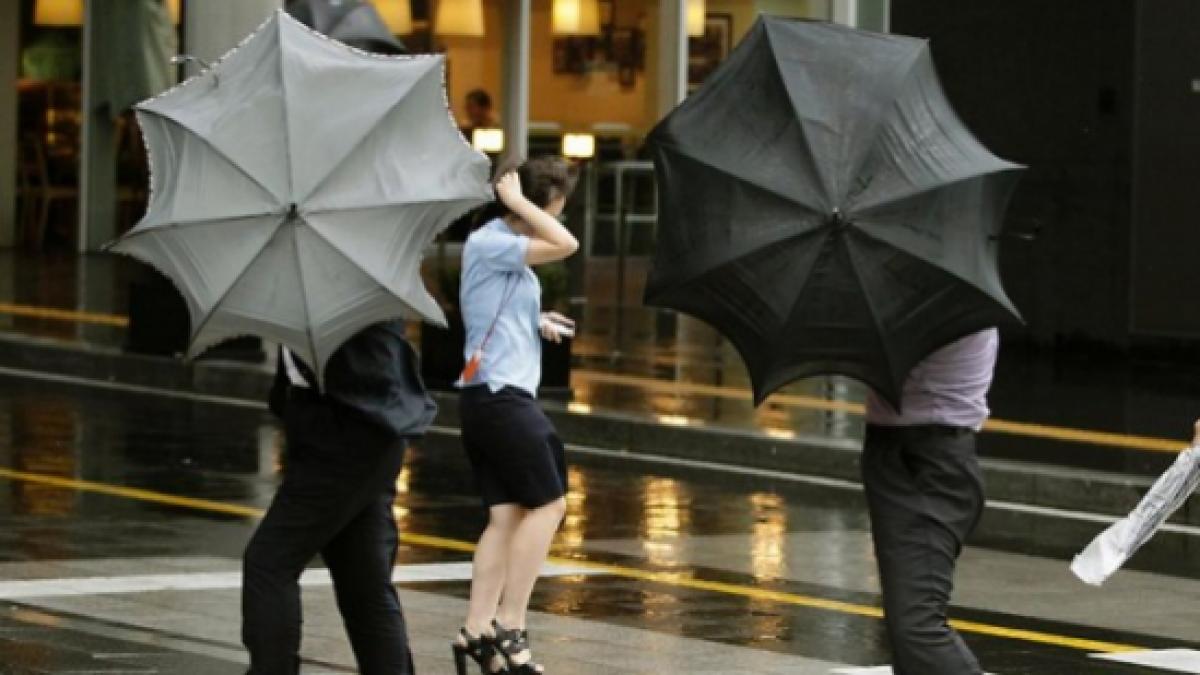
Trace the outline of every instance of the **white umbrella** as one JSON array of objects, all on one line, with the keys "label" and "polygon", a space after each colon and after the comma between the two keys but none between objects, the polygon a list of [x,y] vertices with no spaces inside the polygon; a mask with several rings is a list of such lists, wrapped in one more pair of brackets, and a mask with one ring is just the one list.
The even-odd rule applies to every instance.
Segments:
[{"label": "white umbrella", "polygon": [[492,199],[487,158],[467,145],[450,116],[444,86],[444,56],[382,56],[357,50],[314,32],[280,10],[211,68],[163,94],[137,105],[137,115],[149,149],[152,175],[150,207],[139,225],[110,248],[134,256],[167,274],[186,300],[191,320],[189,358],[228,338],[250,334],[282,343],[322,373],[327,359],[345,340],[372,323],[403,316],[444,324],[444,314],[420,281],[420,256],[438,233],[464,212]]},{"label": "white umbrella", "polygon": [[1200,447],[1192,447],[1182,452],[1169,469],[1154,483],[1138,505],[1128,516],[1120,520],[1096,537],[1073,561],[1071,569],[1084,582],[1098,586],[1125,563],[1140,547],[1146,543],[1172,514],[1179,509],[1200,484]]}]

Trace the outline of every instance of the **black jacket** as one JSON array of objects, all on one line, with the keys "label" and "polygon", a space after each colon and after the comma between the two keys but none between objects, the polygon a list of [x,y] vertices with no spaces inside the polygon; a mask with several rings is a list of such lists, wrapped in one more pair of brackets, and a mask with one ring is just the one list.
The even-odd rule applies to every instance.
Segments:
[{"label": "black jacket", "polygon": [[437,407],[429,395],[421,378],[417,353],[405,337],[405,322],[396,320],[372,325],[356,334],[333,354],[326,367],[324,389],[319,394],[315,386],[316,378],[310,368],[293,355],[298,370],[312,386],[308,388],[294,387],[290,383],[282,357],[280,356],[269,401],[271,411],[286,422],[289,407],[319,405],[333,408],[339,418],[360,422],[390,436],[411,438],[422,436],[436,415]]}]

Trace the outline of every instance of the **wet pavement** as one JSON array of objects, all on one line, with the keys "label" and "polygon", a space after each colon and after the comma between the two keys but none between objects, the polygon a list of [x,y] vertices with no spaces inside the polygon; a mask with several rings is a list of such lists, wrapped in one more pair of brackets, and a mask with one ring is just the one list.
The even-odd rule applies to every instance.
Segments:
[{"label": "wet pavement", "polygon": [[[587,302],[579,312],[580,334],[573,347],[574,367],[570,378],[575,408],[583,411],[630,413],[666,424],[753,430],[782,438],[811,434],[833,439],[861,440],[864,422],[855,409],[865,398],[862,385],[842,377],[818,377],[794,383],[756,409],[750,401],[747,375],[739,357],[712,329],[688,317],[644,307],[640,301],[648,259],[630,255],[619,274],[615,258],[596,257],[586,260]],[[1065,351],[1043,353],[1009,342],[1003,347],[991,400],[995,419],[1084,432],[1082,441],[1067,442],[1039,431],[1018,434],[988,433],[981,438],[980,453],[986,456],[1148,476],[1159,474],[1170,460],[1200,412],[1200,364],[1143,362]],[[32,255],[0,250],[0,326],[2,331],[121,349],[127,342],[130,283],[147,279],[145,269],[131,260],[109,255]],[[1135,436],[1149,441],[1129,447],[1095,435],[1099,432]],[[57,316],[40,313],[47,309],[74,312]]]},{"label": "wet pavement", "polygon": [[[4,673],[125,672],[236,673],[244,657],[238,645],[238,557],[254,525],[253,515],[270,501],[282,457],[280,435],[259,401],[213,403],[0,376],[0,664]],[[573,448],[568,516],[555,544],[555,566],[537,588],[531,625],[536,647],[552,673],[828,673],[838,668],[883,665],[888,659],[862,495],[852,484],[739,476],[667,464],[639,464]],[[1097,525],[1064,524],[1042,515],[989,511],[960,568],[954,616],[990,673],[1019,674],[1200,672],[1195,654],[1186,669],[1171,671],[1099,660],[1092,653],[1200,648],[1200,529],[1177,535],[1171,556],[1139,557],[1136,571],[1123,572],[1102,589],[1087,588],[1068,575],[1066,557]],[[452,673],[446,642],[461,621],[468,587],[464,565],[483,518],[452,431],[442,429],[411,454],[398,481],[397,520],[406,536],[396,572],[421,673]],[[331,591],[317,569],[306,587],[305,672],[352,672],[352,659],[337,617]]]}]

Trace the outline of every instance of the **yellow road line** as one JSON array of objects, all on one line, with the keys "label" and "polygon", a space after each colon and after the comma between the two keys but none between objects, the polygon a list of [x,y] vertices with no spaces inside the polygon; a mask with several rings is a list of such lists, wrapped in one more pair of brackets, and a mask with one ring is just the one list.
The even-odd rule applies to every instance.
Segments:
[{"label": "yellow road line", "polygon": [[996,419],[990,419],[985,424],[985,430],[992,432],[1035,437],[1072,442],[1092,444],[1178,454],[1187,446],[1186,442],[1177,440],[1053,426],[1033,423],[1027,423]]},{"label": "yellow road line", "polygon": [[[989,419],[985,424],[985,431],[1062,441],[1178,454],[1186,446],[1185,442],[1170,439],[1133,435],[996,419]],[[572,370],[572,377],[587,382],[634,387],[645,390],[664,393],[683,393],[746,401],[752,401],[752,394],[747,390],[735,387],[668,381],[635,376],[586,370]],[[865,408],[862,404],[844,401],[829,400],[818,397],[789,394],[774,394],[767,401],[793,407],[823,411],[843,412],[860,416],[865,414]]]},{"label": "yellow road line", "polygon": [[25,317],[80,323],[88,323],[121,327],[128,327],[129,319],[125,316],[32,306],[4,303],[0,303],[0,314],[6,314]]},{"label": "yellow road line", "polygon": [[[872,618],[882,618],[882,610],[877,607],[743,585],[697,579],[682,573],[660,572],[571,558],[551,557],[550,562],[586,568],[611,575],[672,586]],[[16,470],[0,467],[0,478],[33,483],[221,514],[248,517],[261,517],[265,511],[257,508],[204,499],[186,497],[148,490]],[[1040,631],[998,626],[974,621],[952,620],[952,626],[963,632],[1093,652],[1112,653],[1138,651],[1145,648],[1125,644],[1079,638]],[[401,541],[410,545],[469,553],[475,550],[474,543],[430,535],[401,532]]]},{"label": "yellow road line", "polygon": [[0,477],[15,480],[86,492],[95,493],[216,513],[245,517],[261,517],[263,510],[251,507],[210,500],[185,497],[155,491],[37,473],[23,472],[0,466]]}]

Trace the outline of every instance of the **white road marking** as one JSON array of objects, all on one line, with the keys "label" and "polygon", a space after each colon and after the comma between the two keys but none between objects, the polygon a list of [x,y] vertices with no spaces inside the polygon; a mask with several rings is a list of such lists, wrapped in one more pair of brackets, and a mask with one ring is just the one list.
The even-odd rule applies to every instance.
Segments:
[{"label": "white road marking", "polygon": [[[91,577],[61,578],[8,581],[0,582],[0,600],[164,591],[186,591],[236,589],[241,587],[241,572],[234,571]],[[400,583],[464,581],[471,579],[471,562],[451,562],[445,563],[398,565],[393,569],[393,582]],[[547,564],[542,571],[543,577],[590,575],[601,573],[593,569],[563,565]],[[299,582],[303,586],[329,586],[332,582],[327,568],[305,570]]]},{"label": "white road marking", "polygon": [[[889,665],[869,665],[869,667],[863,668],[835,668],[829,671],[830,675],[892,675],[892,667]],[[990,672],[983,675],[995,675]]]},{"label": "white road marking", "polygon": [[1110,654],[1091,654],[1092,658],[1106,660],[1134,665],[1147,666],[1177,673],[1200,673],[1200,650],[1179,648]]}]

